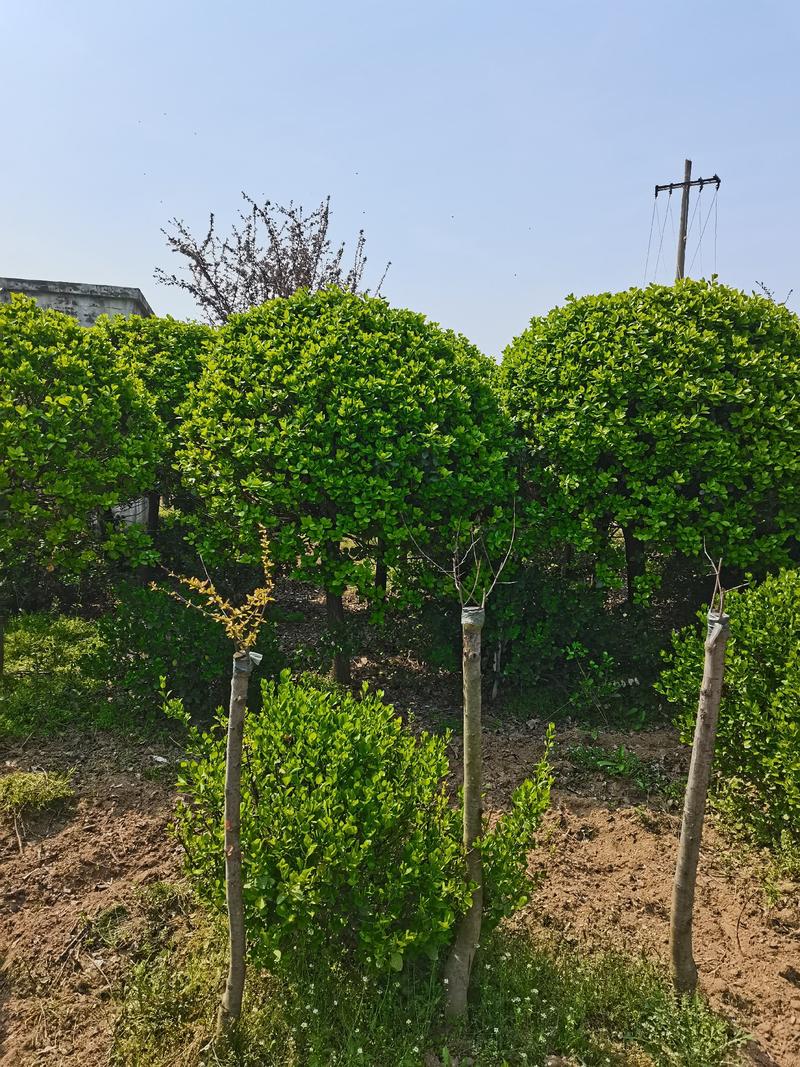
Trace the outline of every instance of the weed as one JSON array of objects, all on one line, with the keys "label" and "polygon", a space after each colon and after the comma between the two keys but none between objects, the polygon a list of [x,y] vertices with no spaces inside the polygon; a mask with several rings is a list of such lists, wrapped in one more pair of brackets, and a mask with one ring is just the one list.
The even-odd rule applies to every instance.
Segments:
[{"label": "weed", "polygon": [[130,704],[112,697],[108,682],[98,674],[95,664],[103,658],[103,643],[95,621],[44,613],[19,615],[11,621],[6,640],[6,674],[0,681],[0,736],[53,735],[71,725],[84,729],[109,729],[132,733],[166,729],[162,716],[157,711],[148,721],[138,712],[133,714]]},{"label": "weed", "polygon": [[275,975],[250,967],[243,1020],[233,1043],[225,1052],[212,1047],[209,1040],[224,970],[224,931],[198,911],[190,935],[134,965],[125,981],[111,1059],[114,1065],[158,1067],[257,1067],[420,1067],[424,1064],[451,1065],[470,1057],[475,1067],[540,1064],[549,1056],[568,1056],[588,1067],[640,1063],[689,1067],[712,1067],[730,1062],[739,1037],[697,997],[675,1003],[666,974],[648,962],[615,955],[587,956],[552,942],[533,942],[522,932],[496,931],[479,955],[469,1021],[461,1031],[444,1033],[442,1017],[442,985],[437,971],[408,968],[399,973],[377,977],[372,971],[342,967],[321,968],[313,958],[284,957]]},{"label": "weed", "polygon": [[72,796],[73,792],[71,783],[72,773],[15,771],[0,777],[0,812],[15,817],[40,811]]},{"label": "weed", "polygon": [[129,916],[128,910],[123,904],[117,903],[102,910],[92,919],[84,917],[83,937],[84,943],[90,948],[115,948],[120,944],[124,934],[124,925]]},{"label": "weed", "polygon": [[600,745],[577,744],[569,749],[568,757],[576,765],[611,777],[625,779],[633,783],[640,792],[647,794],[659,793],[674,801],[680,796],[680,786],[669,778],[658,760],[644,760],[621,743],[616,749],[607,749]]},{"label": "weed", "polygon": [[22,815],[38,812],[72,796],[71,771],[61,774],[53,772],[32,772],[16,771],[0,777],[0,813],[11,817],[20,853],[23,853],[23,839],[25,831]]}]

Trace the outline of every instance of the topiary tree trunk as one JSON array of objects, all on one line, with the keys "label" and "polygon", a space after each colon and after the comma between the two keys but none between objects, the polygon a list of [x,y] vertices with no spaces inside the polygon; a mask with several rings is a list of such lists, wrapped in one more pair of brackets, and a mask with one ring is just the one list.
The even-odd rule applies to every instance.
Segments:
[{"label": "topiary tree trunk", "polygon": [[148,533],[154,536],[159,531],[159,525],[161,497],[160,490],[154,490],[146,493],[146,497],[148,505],[147,512],[147,527]]},{"label": "topiary tree trunk", "polygon": [[678,995],[691,994],[696,989],[698,974],[693,954],[693,908],[701,842],[723,681],[725,652],[729,631],[729,617],[723,613],[721,603],[719,612],[709,611],[703,673],[690,767],[687,784],[674,882],[670,926],[670,946],[673,981]]},{"label": "topiary tree trunk", "polygon": [[468,990],[474,956],[480,941],[483,901],[481,852],[476,843],[482,832],[481,657],[481,634],[486,614],[482,607],[462,607],[463,684],[463,840],[466,857],[466,879],[473,887],[471,904],[456,928],[455,938],[445,967],[446,989],[445,1013],[449,1019],[461,1017],[466,1011]]},{"label": "topiary tree trunk", "polygon": [[630,528],[623,527],[626,562],[627,601],[633,604],[636,587],[636,580],[645,575],[646,563],[644,545]]},{"label": "topiary tree trunk", "polygon": [[388,585],[388,567],[383,552],[383,546],[379,546],[376,560],[375,579],[375,588],[383,592],[385,597]]},{"label": "topiary tree trunk", "polygon": [[244,722],[250,676],[254,665],[261,657],[246,651],[237,651],[233,658],[225,772],[224,823],[225,879],[229,934],[229,969],[217,1016],[217,1036],[223,1037],[240,1018],[244,991],[246,939],[243,896],[241,838],[241,774]]},{"label": "topiary tree trunk", "polygon": [[345,648],[346,636],[346,621],[342,594],[335,594],[326,590],[326,613],[329,634],[334,644],[332,675],[335,681],[344,685],[350,685],[351,681],[350,658]]}]

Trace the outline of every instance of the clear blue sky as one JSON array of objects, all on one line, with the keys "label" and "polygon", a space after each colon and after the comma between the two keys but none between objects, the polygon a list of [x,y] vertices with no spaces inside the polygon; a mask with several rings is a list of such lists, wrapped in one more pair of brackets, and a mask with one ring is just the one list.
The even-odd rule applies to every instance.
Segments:
[{"label": "clear blue sky", "polygon": [[[212,208],[223,225],[234,218],[241,189],[282,202],[292,199],[310,207],[331,193],[336,235],[345,239],[364,226],[371,278],[392,259],[384,292],[394,304],[413,307],[466,334],[490,354],[498,354],[534,313],[542,313],[569,294],[618,289],[642,282],[655,183],[680,179],[685,155],[700,177],[720,173],[717,269],[722,280],[749,290],[762,279],[783,299],[790,286],[799,291],[800,5],[793,2],[645,2],[416,0],[269,3],[252,0],[143,0],[129,4],[92,0],[4,0],[0,7],[0,86],[4,103],[0,143],[0,274],[140,286],[157,312],[191,316],[190,301],[153,281],[153,266],[170,264],[159,228],[176,214],[201,231]],[[675,266],[673,237],[668,223],[659,281],[669,279]],[[705,274],[713,268],[713,214],[702,245]]]}]

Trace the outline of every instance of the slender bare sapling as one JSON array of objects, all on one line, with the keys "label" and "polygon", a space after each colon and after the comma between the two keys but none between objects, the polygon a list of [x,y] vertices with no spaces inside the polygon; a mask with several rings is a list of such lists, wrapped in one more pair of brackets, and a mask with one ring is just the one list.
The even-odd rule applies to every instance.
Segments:
[{"label": "slender bare sapling", "polygon": [[[513,527],[506,556],[497,569],[493,571],[481,530],[471,530],[470,544],[464,553],[457,547],[453,558],[452,575],[461,606],[463,693],[463,844],[465,856],[465,877],[472,890],[470,905],[457,924],[454,939],[445,967],[445,1012],[448,1019],[453,1020],[463,1017],[466,1012],[470,979],[475,955],[480,943],[484,901],[482,861],[479,841],[482,831],[482,763],[481,634],[485,619],[485,606],[510,556],[514,535]],[[469,589],[464,575],[473,572],[475,576]]]},{"label": "slender bare sapling", "polygon": [[264,621],[265,608],[272,599],[272,567],[267,539],[262,531],[261,543],[264,584],[252,592],[241,605],[235,606],[218,593],[208,575],[205,580],[169,574],[206,600],[206,606],[201,606],[172,590],[171,595],[189,607],[199,610],[221,624],[234,646],[226,752],[224,795],[224,839],[226,902],[229,940],[229,964],[225,987],[218,1010],[216,1029],[217,1039],[225,1039],[241,1016],[245,980],[246,934],[243,897],[241,837],[241,774],[244,724],[250,676],[254,667],[260,663],[262,656],[252,650]]},{"label": "slender bare sapling", "polygon": [[691,994],[696,990],[698,974],[693,952],[693,913],[699,858],[723,682],[725,653],[729,632],[729,618],[724,611],[725,592],[720,577],[722,561],[714,565],[715,587],[707,618],[707,634],[704,645],[704,669],[687,784],[674,880],[670,926],[670,947],[673,982],[677,995]]}]

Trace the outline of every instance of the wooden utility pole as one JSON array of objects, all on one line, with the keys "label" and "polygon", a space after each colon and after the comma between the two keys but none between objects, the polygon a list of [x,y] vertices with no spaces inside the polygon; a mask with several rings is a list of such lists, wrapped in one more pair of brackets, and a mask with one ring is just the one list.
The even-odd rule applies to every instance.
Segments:
[{"label": "wooden utility pole", "polygon": [[692,160],[685,160],[684,180],[680,182],[669,183],[655,186],[655,197],[658,197],[659,192],[668,191],[670,195],[679,187],[682,191],[680,222],[678,238],[676,269],[676,281],[684,278],[685,270],[685,259],[688,223],[689,199],[689,191],[691,187],[698,187],[702,190],[704,184],[714,184],[718,190],[722,181],[716,173],[712,178],[691,180]]},{"label": "wooden utility pole", "polygon": [[682,190],[680,221],[678,240],[676,271],[676,280],[684,279],[689,200],[689,184],[691,180],[692,161],[687,159],[685,163],[684,179]]}]

